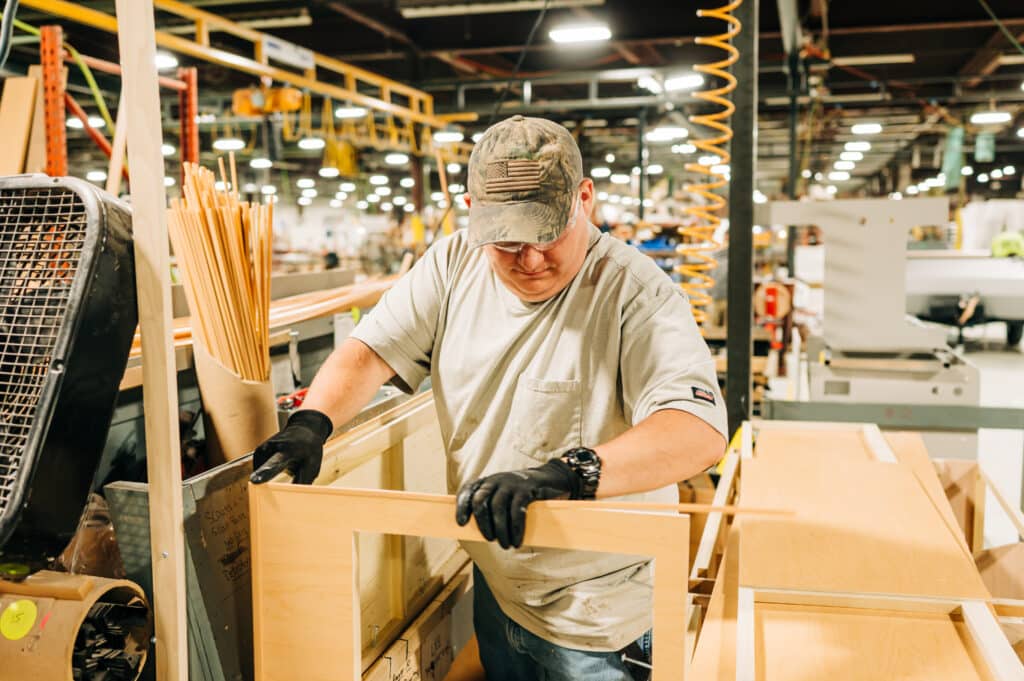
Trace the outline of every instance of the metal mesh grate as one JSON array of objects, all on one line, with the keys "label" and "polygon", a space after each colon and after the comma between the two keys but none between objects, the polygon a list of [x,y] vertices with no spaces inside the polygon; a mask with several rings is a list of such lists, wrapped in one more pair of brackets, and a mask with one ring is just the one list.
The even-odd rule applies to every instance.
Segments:
[{"label": "metal mesh grate", "polygon": [[0,191],[0,517],[4,514],[16,487],[30,427],[33,422],[58,334],[64,320],[73,278],[85,240],[87,224],[86,209],[78,195],[67,189],[55,187],[42,189],[11,189]]}]

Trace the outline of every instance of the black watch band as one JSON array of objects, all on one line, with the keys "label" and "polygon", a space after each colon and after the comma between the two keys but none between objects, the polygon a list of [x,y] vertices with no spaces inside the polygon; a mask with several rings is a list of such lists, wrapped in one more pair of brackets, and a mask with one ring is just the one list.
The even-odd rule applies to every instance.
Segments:
[{"label": "black watch band", "polygon": [[581,447],[572,449],[563,454],[561,458],[581,479],[581,489],[580,498],[586,500],[594,500],[599,485],[602,463],[600,458],[594,450]]}]

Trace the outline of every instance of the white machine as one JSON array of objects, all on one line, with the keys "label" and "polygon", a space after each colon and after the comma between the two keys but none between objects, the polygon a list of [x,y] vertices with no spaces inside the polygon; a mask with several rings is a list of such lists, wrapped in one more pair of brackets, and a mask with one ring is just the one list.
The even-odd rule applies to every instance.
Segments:
[{"label": "white machine", "polygon": [[[843,200],[823,202],[775,202],[770,205],[771,224],[817,225],[823,232],[825,246],[823,335],[808,341],[810,400],[848,403],[921,404],[978,406],[980,396],[979,371],[947,345],[945,328],[920,322],[906,314],[907,234],[916,225],[944,224],[948,218],[948,202],[944,199],[896,200]],[[930,452],[935,456],[970,458],[977,456],[977,436],[976,432],[925,433]]]}]

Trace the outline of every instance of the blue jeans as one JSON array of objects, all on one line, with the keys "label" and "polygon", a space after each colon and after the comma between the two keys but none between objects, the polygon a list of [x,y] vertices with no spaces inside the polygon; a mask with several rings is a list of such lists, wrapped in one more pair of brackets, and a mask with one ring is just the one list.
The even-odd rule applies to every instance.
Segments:
[{"label": "blue jeans", "polygon": [[[487,681],[609,681],[631,681],[648,678],[648,670],[644,667],[623,662],[623,652],[598,652],[574,650],[551,643],[533,634],[511,620],[502,612],[481,573],[474,566],[474,626],[479,644],[481,661],[486,672]],[[651,657],[651,633],[647,632],[625,651],[631,659],[649,664]]]}]

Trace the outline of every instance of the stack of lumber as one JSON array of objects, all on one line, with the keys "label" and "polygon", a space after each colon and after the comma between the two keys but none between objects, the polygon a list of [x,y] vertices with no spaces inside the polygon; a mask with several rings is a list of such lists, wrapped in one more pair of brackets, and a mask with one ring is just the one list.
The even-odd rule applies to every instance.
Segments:
[{"label": "stack of lumber", "polygon": [[743,517],[728,532],[726,549],[691,666],[692,678],[713,681],[791,681],[827,678],[836,681],[956,679],[960,681],[1024,679],[1024,671],[992,615],[991,597],[974,564],[919,435],[880,432],[874,426],[768,423],[760,425],[754,452],[741,460],[741,505],[794,507],[796,517]]}]

